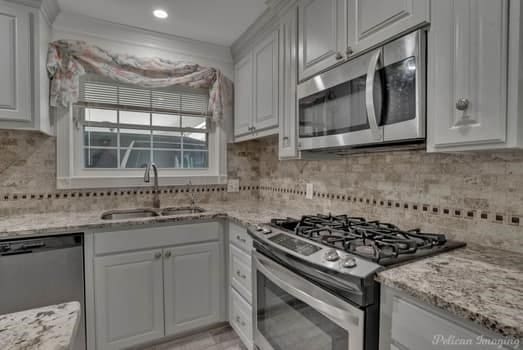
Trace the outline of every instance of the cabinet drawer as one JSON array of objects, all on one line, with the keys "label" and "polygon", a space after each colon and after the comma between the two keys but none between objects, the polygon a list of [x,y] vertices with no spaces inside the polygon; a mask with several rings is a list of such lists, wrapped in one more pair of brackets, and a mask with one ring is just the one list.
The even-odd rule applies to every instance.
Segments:
[{"label": "cabinet drawer", "polygon": [[231,244],[230,249],[230,267],[231,283],[234,288],[250,303],[252,303],[252,276],[251,263],[250,256],[245,253],[235,246]]},{"label": "cabinet drawer", "polygon": [[242,341],[246,345],[248,349],[252,349],[253,339],[253,321],[252,308],[232,287],[230,293],[231,297],[230,304],[231,302],[230,323],[231,325],[237,333]]},{"label": "cabinet drawer", "polygon": [[252,247],[252,239],[248,233],[246,228],[232,223],[229,223],[229,232],[230,242],[249,254],[250,254]]},{"label": "cabinet drawer", "polygon": [[216,222],[204,222],[195,224],[186,224],[163,226],[157,226],[141,228],[132,228],[112,232],[102,233],[96,233],[94,236],[94,244],[95,254],[98,255],[127,251],[169,246],[219,240],[221,231],[220,224]]}]

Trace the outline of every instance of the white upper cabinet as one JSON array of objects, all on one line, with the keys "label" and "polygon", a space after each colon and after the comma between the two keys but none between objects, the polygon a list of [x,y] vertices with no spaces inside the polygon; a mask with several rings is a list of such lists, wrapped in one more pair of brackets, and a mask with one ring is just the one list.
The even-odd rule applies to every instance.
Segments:
[{"label": "white upper cabinet", "polygon": [[48,134],[52,133],[49,117],[49,82],[46,69],[46,57],[50,26],[40,9],[11,2],[0,1],[0,42],[4,45],[0,53],[0,128],[40,130]]},{"label": "white upper cabinet", "polygon": [[278,126],[278,31],[274,31],[273,33],[254,48],[253,53],[254,74],[253,81],[254,88],[253,93],[254,98],[253,105],[253,127],[257,130],[272,128]]},{"label": "white upper cabinet", "polygon": [[31,101],[32,97],[30,88],[31,84],[30,68],[31,60],[30,32],[31,26],[31,13],[23,7],[12,4],[6,5],[0,2],[0,38],[3,48],[0,52],[0,91],[0,122],[10,122],[31,123],[32,119]]},{"label": "white upper cabinet", "polygon": [[347,18],[347,0],[300,0],[299,6],[299,80],[303,80],[316,74],[345,59],[344,52],[346,50]]},{"label": "white upper cabinet", "polygon": [[[432,2],[432,22],[428,40],[429,49],[428,90],[428,151],[469,150],[511,147],[518,145],[522,133],[521,118],[518,114],[518,94],[522,87],[518,85],[520,41],[519,37],[520,15],[519,1],[515,2],[504,0],[440,0]],[[510,95],[507,86],[514,86]],[[509,20],[509,12],[516,21]],[[509,51],[514,54],[509,57]]]},{"label": "white upper cabinet", "polygon": [[236,141],[242,141],[277,133],[278,121],[278,78],[279,74],[278,59],[278,30],[274,30],[264,38],[240,60],[235,64],[235,98],[234,131]]},{"label": "white upper cabinet", "polygon": [[410,29],[429,22],[430,7],[429,0],[348,0],[348,10],[349,16],[352,20],[348,20],[348,44],[349,50],[355,53],[360,52],[378,44],[389,40]]},{"label": "white upper cabinet", "polygon": [[280,32],[279,67],[280,65],[279,88],[279,115],[280,119],[279,126],[279,159],[298,158],[297,137],[297,62],[298,18],[297,8],[293,7],[281,17],[280,26]]},{"label": "white upper cabinet", "polygon": [[235,136],[245,135],[245,134],[249,133],[252,127],[252,102],[253,98],[252,91],[253,90],[252,83],[252,55],[248,55],[235,65],[235,100],[234,123],[234,132]]}]

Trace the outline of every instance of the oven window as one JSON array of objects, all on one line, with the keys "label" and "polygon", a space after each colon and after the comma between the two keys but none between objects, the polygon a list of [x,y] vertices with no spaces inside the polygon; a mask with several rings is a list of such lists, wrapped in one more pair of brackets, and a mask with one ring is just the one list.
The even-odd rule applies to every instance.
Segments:
[{"label": "oven window", "polygon": [[340,327],[311,307],[290,295],[269,280],[261,273],[257,271],[257,320],[258,330],[270,344],[274,350],[347,350],[349,337],[348,331]]},{"label": "oven window", "polygon": [[402,122],[416,118],[416,60],[414,56],[409,58],[382,68],[376,75],[380,76],[382,80],[382,86],[383,100],[381,120],[381,125],[387,125]]}]

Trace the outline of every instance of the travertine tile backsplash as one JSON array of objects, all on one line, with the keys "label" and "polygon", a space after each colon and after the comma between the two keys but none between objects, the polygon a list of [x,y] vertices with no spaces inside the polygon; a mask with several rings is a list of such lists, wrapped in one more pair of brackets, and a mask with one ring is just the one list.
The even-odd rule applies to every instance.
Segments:
[{"label": "travertine tile backsplash", "polygon": [[[417,227],[430,231],[451,234],[458,238],[483,244],[495,244],[508,250],[523,251],[523,151],[517,151],[447,154],[428,154],[422,151],[389,152],[352,155],[338,160],[306,161],[298,160],[278,161],[277,136],[228,146],[228,171],[230,178],[240,178],[241,191],[237,194],[228,194],[223,186],[198,186],[190,190],[196,191],[200,202],[243,199],[261,199],[303,208],[304,212],[344,212],[395,223],[406,229]],[[144,206],[151,205],[152,195],[149,188],[66,191],[56,190],[56,165],[55,138],[33,132],[17,131],[0,131],[0,216],[33,212],[86,210]],[[188,204],[187,187],[164,187],[160,196],[164,205]],[[305,183],[314,183],[314,200],[305,200]]]}]

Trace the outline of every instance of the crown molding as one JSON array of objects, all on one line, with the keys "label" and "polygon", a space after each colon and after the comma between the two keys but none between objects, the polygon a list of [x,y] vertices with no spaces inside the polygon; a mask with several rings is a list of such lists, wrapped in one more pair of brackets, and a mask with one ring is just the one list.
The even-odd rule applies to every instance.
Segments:
[{"label": "crown molding", "polygon": [[57,0],[6,0],[11,2],[34,8],[40,10],[40,11],[49,25],[52,25],[60,11],[60,9]]},{"label": "crown molding", "polygon": [[218,61],[222,63],[229,64],[233,63],[229,47],[173,35],[107,21],[87,16],[66,12],[62,12],[53,25],[54,40],[60,39],[60,33],[71,34],[80,37],[91,37],[103,40],[113,41],[124,44],[161,50],[168,51],[181,56],[196,57],[205,61]]},{"label": "crown molding", "polygon": [[235,40],[231,47],[232,56],[235,62],[239,59],[260,40],[271,31],[275,30],[278,27],[280,16],[284,15],[288,9],[297,4],[297,0],[266,0],[265,2],[268,8],[257,18],[237,40]]}]

